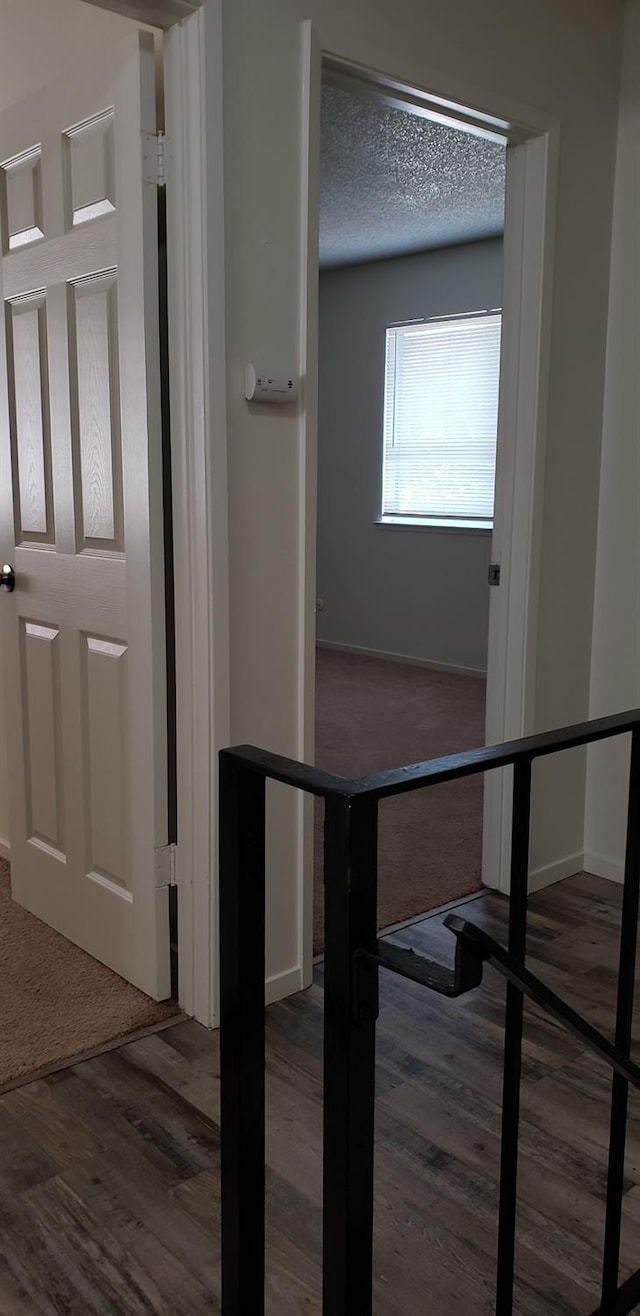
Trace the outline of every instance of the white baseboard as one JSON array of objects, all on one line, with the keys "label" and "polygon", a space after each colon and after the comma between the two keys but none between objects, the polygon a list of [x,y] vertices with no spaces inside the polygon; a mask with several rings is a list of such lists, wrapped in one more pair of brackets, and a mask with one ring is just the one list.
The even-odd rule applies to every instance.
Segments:
[{"label": "white baseboard", "polygon": [[9,862],[10,860],[10,847],[9,842],[0,837],[0,858],[1,858]]},{"label": "white baseboard", "polygon": [[621,884],[624,880],[624,862],[588,850],[584,856],[584,867],[586,872]]},{"label": "white baseboard", "polygon": [[418,657],[370,648],[350,645],[332,641],[317,639],[318,648],[380,659],[386,661],[403,663],[452,674],[471,676],[479,678],[486,678],[486,669],[479,669],[434,661]]},{"label": "white baseboard", "polygon": [[581,852],[576,852],[561,859],[531,871],[529,881],[529,892],[535,892],[583,871],[585,867],[585,855]]},{"label": "white baseboard", "polygon": [[304,985],[301,966],[296,966],[290,970],[268,977],[265,984],[265,1004],[269,1005],[286,997],[302,990]]}]

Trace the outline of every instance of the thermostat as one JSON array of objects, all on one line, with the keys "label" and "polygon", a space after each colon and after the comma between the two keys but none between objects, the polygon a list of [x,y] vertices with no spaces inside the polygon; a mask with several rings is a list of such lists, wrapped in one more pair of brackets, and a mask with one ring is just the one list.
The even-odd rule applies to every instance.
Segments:
[{"label": "thermostat", "polygon": [[245,398],[249,401],[267,403],[288,403],[297,401],[298,391],[298,386],[295,378],[284,375],[271,374],[265,371],[258,371],[252,364],[245,366]]}]

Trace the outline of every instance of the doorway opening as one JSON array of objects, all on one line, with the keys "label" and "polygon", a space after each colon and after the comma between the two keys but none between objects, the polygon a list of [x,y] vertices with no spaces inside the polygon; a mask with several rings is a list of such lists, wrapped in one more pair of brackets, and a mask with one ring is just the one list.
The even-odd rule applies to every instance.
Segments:
[{"label": "doorway opening", "polygon": [[[329,65],[324,70],[321,100],[317,562],[316,765],[346,775],[361,775],[485,744],[485,692],[489,658],[489,613],[498,421],[507,137],[464,122],[445,122],[408,96],[400,100]],[[482,884],[482,782],[472,778],[381,804],[379,840],[379,926],[394,927],[479,891]],[[322,816],[315,808],[314,954],[322,952]]]}]

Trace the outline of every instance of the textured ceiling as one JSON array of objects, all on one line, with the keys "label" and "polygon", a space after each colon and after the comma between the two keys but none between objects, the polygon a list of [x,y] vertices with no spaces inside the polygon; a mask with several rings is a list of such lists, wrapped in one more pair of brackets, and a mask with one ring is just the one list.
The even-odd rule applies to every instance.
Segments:
[{"label": "textured ceiling", "polygon": [[386,105],[371,97],[325,83],[322,92],[320,195],[320,264],[325,267],[371,260],[500,235],[503,230],[505,172],[505,147]]}]

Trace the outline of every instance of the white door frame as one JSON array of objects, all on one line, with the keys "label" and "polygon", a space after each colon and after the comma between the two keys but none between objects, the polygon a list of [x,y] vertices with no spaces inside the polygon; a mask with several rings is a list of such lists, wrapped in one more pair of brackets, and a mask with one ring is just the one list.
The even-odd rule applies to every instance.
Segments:
[{"label": "white door frame", "polygon": [[[487,744],[511,740],[534,732],[536,656],[543,489],[550,350],[550,324],[559,132],[554,126],[508,151],[504,252],[503,325],[508,325],[502,339],[495,526],[492,547],[493,560],[502,565],[501,586],[490,591],[486,726]],[[485,775],[483,832],[483,882],[508,894],[510,887],[512,769],[502,769]],[[531,884],[536,885],[536,873],[531,874]]]},{"label": "white door frame", "polygon": [[89,3],[165,29],[164,48],[167,203],[167,239],[175,605],[177,751],[177,844],[175,852],[175,881],[178,888],[179,1000],[183,1010],[208,1027],[218,1023],[217,749],[229,742],[229,656],[228,523],[224,274],[222,91],[222,0],[204,0],[202,6],[189,0],[84,0]]},{"label": "white door frame", "polygon": [[[300,371],[307,384],[302,442],[305,455],[305,489],[301,493],[304,550],[303,589],[306,603],[300,610],[299,652],[302,673],[300,722],[304,735],[303,758],[314,761],[313,717],[315,654],[315,553],[317,483],[318,257],[320,102],[323,61],[374,83],[390,100],[419,95],[425,106],[456,125],[456,118],[474,122],[479,129],[495,130],[509,142],[504,249],[503,337],[493,560],[502,563],[501,587],[491,591],[486,727],[487,744],[513,739],[532,731],[540,544],[546,423],[557,162],[558,126],[548,115],[508,101],[436,71],[418,65],[411,70],[411,83],[385,72],[384,52],[367,52],[367,66],[357,64],[335,51],[324,50],[316,25],[306,22],[303,45],[302,269],[301,273],[303,357]],[[483,879],[488,886],[509,891],[510,818],[510,784],[505,769],[485,777]],[[304,980],[309,982],[312,905],[312,870],[309,862],[300,865]],[[299,816],[301,857],[309,855],[311,810],[303,803]]]},{"label": "white door frame", "polygon": [[210,0],[189,18],[171,26],[165,37],[165,109],[169,154],[167,178],[167,246],[175,587],[178,841],[176,849],[176,879],[179,890],[179,997],[182,1008],[208,1027],[218,1024],[217,750],[229,742],[229,584],[222,92],[222,0]]}]

